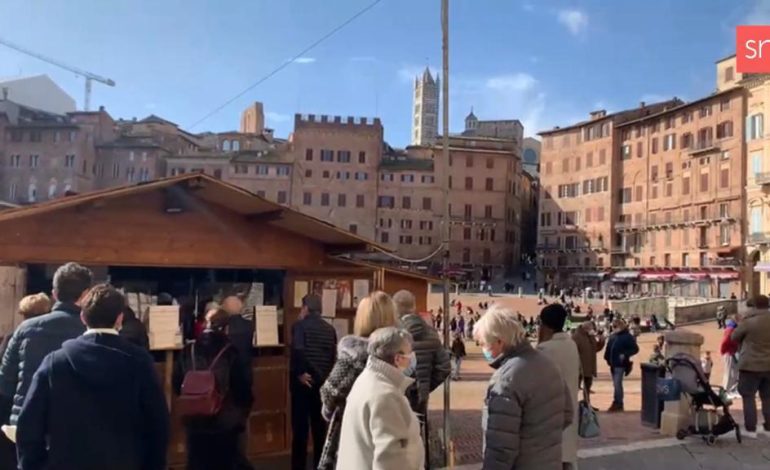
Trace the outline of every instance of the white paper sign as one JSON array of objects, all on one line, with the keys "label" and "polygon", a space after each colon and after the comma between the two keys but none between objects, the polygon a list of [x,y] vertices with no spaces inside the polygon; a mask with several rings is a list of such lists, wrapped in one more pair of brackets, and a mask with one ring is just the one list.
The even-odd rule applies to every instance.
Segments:
[{"label": "white paper sign", "polygon": [[294,299],[293,306],[296,308],[302,308],[302,299],[308,294],[309,286],[308,281],[294,281]]},{"label": "white paper sign", "polygon": [[323,317],[325,321],[334,327],[337,337],[337,343],[345,336],[349,335],[349,320],[345,318],[335,318]]},{"label": "white paper sign", "polygon": [[365,279],[357,279],[353,281],[353,307],[355,308],[361,300],[369,295],[369,280]]},{"label": "white paper sign", "polygon": [[255,307],[255,318],[256,322],[255,329],[254,346],[270,346],[279,345],[278,328],[277,307],[260,305]]},{"label": "white paper sign", "polygon": [[323,289],[322,298],[322,316],[329,317],[336,317],[337,289]]},{"label": "white paper sign", "polygon": [[179,321],[179,306],[159,306],[155,305],[149,307],[149,323],[148,334],[150,342],[150,348],[154,350],[174,349],[178,349],[182,347],[182,336]]}]

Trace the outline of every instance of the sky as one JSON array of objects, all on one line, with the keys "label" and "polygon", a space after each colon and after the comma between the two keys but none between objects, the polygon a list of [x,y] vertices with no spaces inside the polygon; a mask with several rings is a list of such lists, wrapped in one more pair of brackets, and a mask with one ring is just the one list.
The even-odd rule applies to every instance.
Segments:
[{"label": "sky", "polygon": [[[267,124],[284,138],[292,131],[294,113],[381,117],[389,144],[402,147],[410,141],[413,78],[428,66],[435,71],[441,68],[440,0],[384,0],[270,78],[201,122],[206,116],[370,4],[374,0],[153,0],[67,0],[3,0],[0,15],[0,37],[40,53],[116,81],[114,88],[94,83],[91,108],[103,105],[114,118],[141,118],[154,113],[194,132],[237,130],[241,110],[254,101],[264,102]],[[617,110],[675,96],[690,101],[715,90],[715,60],[733,53],[736,24],[770,24],[770,0],[450,0],[450,130],[459,133],[471,106],[479,119],[520,119],[527,135],[584,120],[593,109]],[[0,77],[47,73],[82,105],[84,81],[72,73],[0,46]]]}]

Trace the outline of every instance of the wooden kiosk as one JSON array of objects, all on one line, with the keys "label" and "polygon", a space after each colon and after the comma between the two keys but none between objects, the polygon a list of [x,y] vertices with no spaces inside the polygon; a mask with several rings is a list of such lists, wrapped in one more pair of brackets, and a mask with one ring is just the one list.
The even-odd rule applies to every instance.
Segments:
[{"label": "wooden kiosk", "polygon": [[[368,251],[376,247],[373,242],[204,174],[188,174],[146,183],[66,197],[34,205],[0,212],[0,270],[5,277],[16,279],[14,283],[0,285],[0,300],[11,305],[27,292],[40,290],[45,282],[32,276],[33,272],[51,272],[59,264],[74,261],[94,268],[101,278],[120,286],[121,279],[138,278],[143,280],[180,275],[179,284],[194,283],[205,277],[229,276],[242,278],[252,276],[267,278],[268,297],[282,310],[278,324],[279,345],[253,349],[254,404],[249,422],[248,451],[251,457],[285,453],[290,449],[290,418],[288,381],[289,331],[299,312],[295,289],[332,288],[337,285],[348,289],[349,302],[338,302],[335,314],[338,326],[345,327],[339,319],[346,319],[350,329],[355,311],[353,285],[361,290],[364,280],[368,282],[368,290],[381,289],[391,293],[406,287],[416,295],[419,309],[425,309],[429,285],[433,278],[369,264],[349,262],[336,258],[338,254]],[[172,439],[169,454],[171,465],[184,464],[186,448],[183,431],[174,413],[174,399],[167,380],[162,380],[171,399]],[[159,374],[167,378],[172,354],[161,354],[157,357]],[[5,319],[3,325],[14,327],[16,321]],[[26,278],[26,287],[18,284]]]}]

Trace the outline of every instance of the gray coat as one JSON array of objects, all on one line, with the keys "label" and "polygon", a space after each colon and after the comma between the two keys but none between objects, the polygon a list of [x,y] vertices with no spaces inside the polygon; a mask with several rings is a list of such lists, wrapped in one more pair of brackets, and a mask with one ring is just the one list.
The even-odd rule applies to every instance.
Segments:
[{"label": "gray coat", "polygon": [[425,322],[418,314],[406,314],[401,319],[401,326],[413,336],[413,349],[416,355],[417,369],[410,374],[416,379],[416,388],[415,393],[407,392],[413,410],[423,413],[431,392],[445,381],[451,371],[451,366],[449,352],[443,345],[436,331]]},{"label": "gray coat", "polygon": [[562,432],[573,420],[573,399],[556,365],[543,354],[537,351],[526,341],[507,351],[490,364],[496,370],[491,379],[487,392],[482,417],[482,427],[484,434],[483,470],[562,470],[561,444]]}]

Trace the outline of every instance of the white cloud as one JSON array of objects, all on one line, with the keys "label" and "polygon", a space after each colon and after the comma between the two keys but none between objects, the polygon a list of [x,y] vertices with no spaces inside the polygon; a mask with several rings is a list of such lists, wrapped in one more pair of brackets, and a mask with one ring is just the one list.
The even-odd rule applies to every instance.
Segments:
[{"label": "white cloud", "polygon": [[293,60],[293,62],[297,64],[311,64],[315,62],[316,62],[316,58],[310,57],[299,57]]},{"label": "white cloud", "polygon": [[[412,65],[405,65],[400,68],[397,73],[399,80],[405,83],[413,83],[416,77],[422,76],[426,66]],[[439,73],[437,69],[430,67],[430,71],[434,79],[438,77]]]},{"label": "white cloud", "polygon": [[557,11],[557,20],[567,28],[570,33],[577,36],[584,32],[588,26],[589,20],[588,15],[584,12],[579,10],[565,9]]},{"label": "white cloud", "polygon": [[756,0],[744,18],[739,24],[748,24],[757,25],[770,24],[770,1],[762,0]]},{"label": "white cloud", "polygon": [[291,118],[291,116],[287,114],[277,113],[278,112],[266,111],[265,116],[269,122],[275,123],[288,122]]}]

